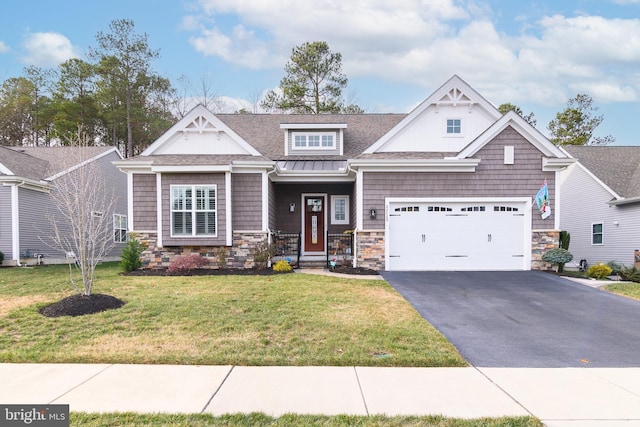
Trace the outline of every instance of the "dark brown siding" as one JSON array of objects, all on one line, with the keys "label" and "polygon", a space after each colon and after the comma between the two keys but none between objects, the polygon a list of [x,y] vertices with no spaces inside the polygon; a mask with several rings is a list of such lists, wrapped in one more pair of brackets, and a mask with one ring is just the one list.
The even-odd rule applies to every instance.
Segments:
[{"label": "dark brown siding", "polygon": [[233,224],[233,230],[262,230],[262,175],[254,173],[252,174],[232,174],[232,202]]},{"label": "dark brown siding", "polygon": [[[346,184],[275,184],[276,201],[275,205],[276,219],[276,229],[286,233],[296,233],[301,231],[301,194],[306,193],[327,194],[327,220],[329,224],[328,232],[335,233],[342,232],[347,229],[353,229],[354,219],[353,211],[350,212],[350,220],[351,224],[341,225],[331,225],[331,195],[346,195],[350,196],[350,203],[352,203],[354,188],[354,184],[348,183]],[[294,214],[289,211],[290,203],[295,203],[296,206]]]},{"label": "dark brown siding", "polygon": [[[226,241],[226,204],[225,173],[194,173],[192,174],[162,174],[162,194],[163,222],[162,220],[163,245],[168,246],[194,246],[217,245],[225,245]],[[185,238],[181,237],[172,238],[170,227],[170,185],[217,185],[216,203],[217,215],[217,237],[200,238],[190,237]]]},{"label": "dark brown siding", "polygon": [[[508,127],[473,157],[482,160],[474,173],[423,173],[419,172],[403,173],[382,173],[364,172],[363,207],[365,211],[363,229],[384,229],[384,201],[386,197],[528,197],[533,199],[546,178],[549,188],[550,203],[553,208],[555,201],[555,173],[542,171],[542,154],[513,129]],[[553,209],[551,217],[543,220],[534,211],[532,229],[553,229],[555,213]],[[504,165],[504,146],[515,146],[515,163],[511,165]],[[379,214],[376,220],[369,219],[368,210],[372,207],[376,208]]]},{"label": "dark brown siding", "polygon": [[157,230],[157,203],[156,178],[156,174],[133,174],[133,221],[132,230],[151,231]]}]

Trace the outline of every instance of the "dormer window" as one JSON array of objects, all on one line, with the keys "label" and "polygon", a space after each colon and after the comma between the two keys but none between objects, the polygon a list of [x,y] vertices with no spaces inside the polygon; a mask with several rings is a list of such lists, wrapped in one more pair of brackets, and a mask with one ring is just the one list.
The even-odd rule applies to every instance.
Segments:
[{"label": "dormer window", "polygon": [[335,133],[319,133],[315,132],[311,133],[307,132],[295,132],[293,135],[294,149],[335,149]]}]

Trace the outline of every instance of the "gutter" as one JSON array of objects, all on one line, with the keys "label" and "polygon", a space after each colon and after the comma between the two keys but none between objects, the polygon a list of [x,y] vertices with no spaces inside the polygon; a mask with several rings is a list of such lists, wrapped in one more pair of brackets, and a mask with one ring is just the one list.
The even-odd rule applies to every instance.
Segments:
[{"label": "gutter", "polygon": [[615,206],[631,204],[636,203],[640,203],[640,196],[636,197],[628,198],[613,200],[607,203],[611,206]]}]

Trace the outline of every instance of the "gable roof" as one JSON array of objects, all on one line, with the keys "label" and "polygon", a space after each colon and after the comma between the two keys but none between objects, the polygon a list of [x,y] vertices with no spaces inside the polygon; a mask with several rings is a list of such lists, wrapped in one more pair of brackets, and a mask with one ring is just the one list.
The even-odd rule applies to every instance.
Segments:
[{"label": "gable roof", "polygon": [[504,115],[461,151],[457,154],[456,158],[464,158],[471,157],[506,128],[510,126],[547,157],[564,158],[569,158],[566,154],[552,143],[534,127],[518,114],[513,111],[510,111]]},{"label": "gable roof", "polygon": [[563,148],[580,162],[583,166],[612,190],[625,199],[636,198],[640,197],[640,146],[564,146]]},{"label": "gable roof", "polygon": [[468,106],[478,105],[489,115],[496,121],[501,115],[497,108],[483,97],[474,89],[458,76],[454,75],[409,113],[402,121],[392,128],[366,150],[363,154],[371,154],[380,149],[402,130],[419,117],[431,106],[446,105],[470,105]]},{"label": "gable roof", "polygon": [[0,146],[0,176],[12,176],[24,178],[37,181],[43,180],[46,176],[46,172],[49,167],[49,162],[45,160],[33,157],[17,149]]}]

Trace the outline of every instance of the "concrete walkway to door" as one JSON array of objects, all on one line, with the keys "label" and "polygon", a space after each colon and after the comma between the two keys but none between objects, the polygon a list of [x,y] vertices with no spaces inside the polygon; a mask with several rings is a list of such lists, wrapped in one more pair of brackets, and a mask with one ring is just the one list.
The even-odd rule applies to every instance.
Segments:
[{"label": "concrete walkway to door", "polygon": [[382,272],[383,277],[416,308],[419,313],[446,336],[472,365],[486,367],[553,368],[576,367],[640,367],[640,302],[619,296],[541,271],[463,272],[431,272]]}]

